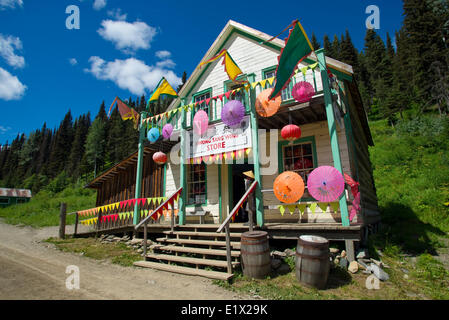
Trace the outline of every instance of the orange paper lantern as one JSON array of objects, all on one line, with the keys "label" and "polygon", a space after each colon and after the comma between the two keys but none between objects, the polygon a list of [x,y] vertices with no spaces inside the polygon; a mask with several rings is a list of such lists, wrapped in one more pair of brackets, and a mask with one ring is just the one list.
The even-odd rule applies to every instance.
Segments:
[{"label": "orange paper lantern", "polygon": [[276,198],[280,201],[284,203],[293,203],[298,202],[303,195],[305,187],[304,182],[301,176],[294,172],[290,171],[286,171],[278,176],[275,180],[273,187]]},{"label": "orange paper lantern", "polygon": [[272,91],[271,87],[270,89],[266,89],[261,92],[257,97],[256,99],[255,108],[258,114],[263,117],[270,117],[277,113],[282,101],[282,99],[280,95],[277,97],[271,100],[268,99]]}]

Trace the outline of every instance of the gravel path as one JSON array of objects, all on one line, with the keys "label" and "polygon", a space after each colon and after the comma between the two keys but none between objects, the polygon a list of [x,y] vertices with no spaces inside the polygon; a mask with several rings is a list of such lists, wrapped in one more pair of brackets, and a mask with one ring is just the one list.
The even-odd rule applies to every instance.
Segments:
[{"label": "gravel path", "polygon": [[[212,284],[211,280],[190,276],[179,275],[155,270],[132,267],[124,267],[107,262],[94,260],[74,254],[61,252],[52,245],[41,241],[58,235],[58,227],[35,228],[15,226],[5,224],[0,221],[0,300],[9,299],[62,299],[134,299],[167,300],[197,300],[250,299],[250,297],[242,296],[231,292]],[[80,271],[80,290],[66,290],[66,280],[69,275],[65,271],[68,265],[78,266]]]}]

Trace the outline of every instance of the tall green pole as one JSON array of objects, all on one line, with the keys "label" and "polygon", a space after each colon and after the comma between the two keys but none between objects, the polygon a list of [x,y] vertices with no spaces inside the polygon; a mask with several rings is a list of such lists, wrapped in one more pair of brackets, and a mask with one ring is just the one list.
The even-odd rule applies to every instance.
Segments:
[{"label": "tall green pole", "polygon": [[[337,132],[333,109],[333,103],[331,89],[329,83],[329,79],[327,71],[327,67],[325,59],[325,54],[324,49],[320,49],[316,51],[316,52],[321,74],[323,89],[326,112],[328,124],[329,133],[331,142],[331,147],[334,164],[334,167],[343,174],[342,162],[341,162]],[[346,200],[346,196],[345,191],[339,200],[342,223],[343,226],[350,226],[348,209]]]},{"label": "tall green pole", "polygon": [[[186,152],[186,141],[185,136],[189,133],[185,130],[186,126],[186,110],[182,109],[181,124],[180,137],[181,141],[180,154],[180,184],[183,189],[182,190],[181,195],[178,202],[179,208],[179,225],[184,225],[185,223],[186,210],[187,188],[187,166],[185,162],[187,157]],[[181,98],[181,103],[184,107],[186,100]]]},{"label": "tall green pole", "polygon": [[[259,141],[257,117],[255,109],[255,89],[250,87],[250,100],[250,117],[251,125],[252,141],[252,145],[254,168],[254,173],[255,179],[258,183],[256,187],[255,193],[256,217],[257,221],[257,225],[261,227],[264,225],[264,214],[262,190],[262,182],[260,165],[259,158]],[[255,75],[251,75],[247,77],[251,83],[255,81]]]},{"label": "tall green pole", "polygon": [[[146,118],[147,112],[142,112],[140,117],[139,132],[138,158],[137,166],[136,181],[135,197],[136,199],[141,197],[142,176],[143,162],[144,149],[145,129],[143,125],[143,119]],[[139,206],[137,201],[136,201],[134,209],[133,223],[136,225],[139,223],[140,217]]]}]

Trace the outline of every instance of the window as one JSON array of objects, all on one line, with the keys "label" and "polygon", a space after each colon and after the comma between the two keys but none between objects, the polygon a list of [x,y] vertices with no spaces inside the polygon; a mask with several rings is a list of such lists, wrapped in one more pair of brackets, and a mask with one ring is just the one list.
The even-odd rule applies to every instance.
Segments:
[{"label": "window", "polygon": [[23,198],[17,198],[16,204],[17,202],[18,204],[21,203],[26,203],[27,201],[27,199]]},{"label": "window", "polygon": [[10,203],[9,198],[1,198],[0,200],[0,204],[4,204],[2,205],[6,204],[9,204]]},{"label": "window", "polygon": [[[236,92],[235,93],[231,98],[233,100],[237,100],[241,102],[244,106],[246,106],[245,99],[245,90],[240,90]],[[228,85],[228,91],[233,90],[241,88],[243,88],[243,84],[231,84],[233,85]]]},{"label": "window", "polygon": [[187,184],[188,186],[188,205],[202,204],[206,203],[206,167],[204,163],[199,164],[193,164],[188,166]]},{"label": "window", "polygon": [[[285,101],[293,99],[291,92],[293,86],[293,82],[291,81],[288,86],[288,88],[284,89],[281,93],[282,101]],[[274,68],[268,70],[263,72],[263,79],[268,79],[274,77],[276,73],[276,69]],[[273,81],[274,82],[270,85],[269,83],[266,84],[266,88],[270,88],[274,87],[275,82]]]},{"label": "window", "polygon": [[[292,171],[298,173],[303,179],[305,184],[307,185],[307,180],[309,175],[315,167],[316,159],[314,159],[315,155],[314,146],[312,142],[305,142],[297,144],[289,145],[285,145],[282,147],[283,159],[283,165],[284,171]],[[303,197],[307,198],[311,197],[307,190],[306,190]]]},{"label": "window", "polygon": [[211,91],[194,96],[194,103],[203,101],[202,103],[198,105],[198,107],[194,110],[204,110],[208,115],[209,113],[209,106],[206,105],[206,101],[204,100],[211,98]]}]

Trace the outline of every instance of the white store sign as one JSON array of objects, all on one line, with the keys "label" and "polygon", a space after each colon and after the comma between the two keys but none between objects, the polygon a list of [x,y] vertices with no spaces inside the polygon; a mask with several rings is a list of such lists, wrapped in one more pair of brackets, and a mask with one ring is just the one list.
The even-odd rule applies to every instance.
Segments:
[{"label": "white store sign", "polygon": [[194,158],[207,156],[236,151],[252,147],[251,129],[249,116],[245,116],[239,125],[231,127],[221,122],[210,125],[207,131],[203,136],[199,136],[190,131],[191,146],[190,153],[190,157]]}]

